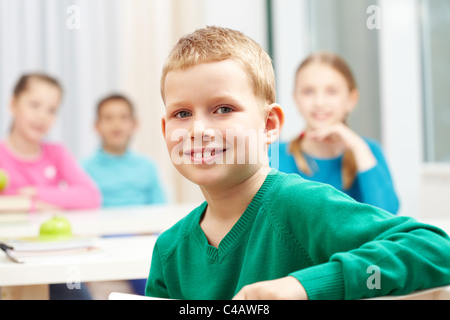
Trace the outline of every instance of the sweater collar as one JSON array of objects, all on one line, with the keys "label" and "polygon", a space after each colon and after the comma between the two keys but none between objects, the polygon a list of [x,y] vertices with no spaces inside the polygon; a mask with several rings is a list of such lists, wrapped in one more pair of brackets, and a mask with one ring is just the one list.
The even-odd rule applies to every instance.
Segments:
[{"label": "sweater collar", "polygon": [[207,202],[205,201],[199,208],[199,212],[194,229],[194,236],[202,243],[206,246],[206,255],[212,260],[220,263],[243,237],[254,219],[262,203],[266,197],[270,188],[277,177],[279,177],[279,172],[275,169],[271,169],[264,182],[242,215],[231,229],[220,242],[218,248],[209,245],[206,236],[200,226],[200,221],[207,208]]}]

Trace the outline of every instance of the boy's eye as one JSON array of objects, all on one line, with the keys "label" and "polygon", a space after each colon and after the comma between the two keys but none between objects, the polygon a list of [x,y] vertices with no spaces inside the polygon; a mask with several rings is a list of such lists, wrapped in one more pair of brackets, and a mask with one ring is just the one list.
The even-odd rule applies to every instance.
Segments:
[{"label": "boy's eye", "polygon": [[191,116],[192,114],[190,112],[186,111],[181,111],[177,113],[176,112],[175,117],[180,118],[186,118]]},{"label": "boy's eye", "polygon": [[306,88],[301,91],[303,95],[310,95],[314,93],[314,90],[311,88]]},{"label": "boy's eye", "polygon": [[57,114],[58,108],[57,107],[53,107],[49,109],[49,113],[52,115],[53,115]]},{"label": "boy's eye", "polygon": [[337,90],[334,88],[329,88],[328,87],[327,92],[329,95],[333,95],[337,93]]},{"label": "boy's eye", "polygon": [[219,107],[216,111],[216,113],[223,114],[232,112],[232,108],[231,108],[227,106],[223,106]]},{"label": "boy's eye", "polygon": [[40,105],[40,103],[36,101],[31,101],[30,103],[30,107],[34,109],[38,108]]}]

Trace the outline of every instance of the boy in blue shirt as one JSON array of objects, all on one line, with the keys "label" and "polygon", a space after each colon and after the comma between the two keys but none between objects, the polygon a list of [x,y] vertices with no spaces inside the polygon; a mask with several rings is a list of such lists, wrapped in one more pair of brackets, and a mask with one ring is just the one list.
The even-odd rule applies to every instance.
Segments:
[{"label": "boy in blue shirt", "polygon": [[111,207],[137,205],[144,205],[166,203],[166,198],[158,174],[156,164],[151,160],[128,149],[129,142],[137,126],[133,105],[129,99],[121,95],[112,95],[100,100],[97,109],[97,117],[95,127],[101,139],[102,146],[98,149],[96,153],[84,162],[84,168],[96,182],[101,191],[103,199],[102,207]]},{"label": "boy in blue shirt", "polygon": [[[166,203],[166,197],[158,173],[156,165],[152,160],[129,150],[129,143],[137,125],[133,104],[126,96],[116,94],[105,97],[98,103],[95,127],[97,132],[101,138],[101,146],[96,153],[86,160],[83,165],[85,169],[94,180],[102,193],[102,207],[134,206]],[[136,294],[144,294],[146,278],[145,279],[131,280],[131,284]]]}]

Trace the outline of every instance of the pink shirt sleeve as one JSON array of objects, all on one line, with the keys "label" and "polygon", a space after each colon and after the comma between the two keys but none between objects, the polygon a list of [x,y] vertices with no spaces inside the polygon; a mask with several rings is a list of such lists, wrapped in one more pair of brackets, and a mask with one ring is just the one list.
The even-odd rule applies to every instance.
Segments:
[{"label": "pink shirt sleeve", "polygon": [[89,209],[101,207],[101,194],[97,187],[90,177],[83,170],[75,160],[63,146],[57,145],[52,145],[47,151],[55,165],[59,180],[63,182],[63,186],[50,186],[40,185],[36,186],[37,192],[37,199],[47,203],[55,205],[64,209]]}]

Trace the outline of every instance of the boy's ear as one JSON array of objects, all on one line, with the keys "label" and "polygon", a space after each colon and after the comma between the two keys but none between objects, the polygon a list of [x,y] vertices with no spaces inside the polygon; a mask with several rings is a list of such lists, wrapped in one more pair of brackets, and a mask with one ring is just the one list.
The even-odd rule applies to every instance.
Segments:
[{"label": "boy's ear", "polygon": [[268,106],[266,117],[266,123],[265,127],[266,131],[267,144],[270,144],[274,142],[279,139],[280,132],[284,124],[284,120],[285,116],[282,108],[278,103],[274,103]]},{"label": "boy's ear", "polygon": [[166,133],[165,132],[165,117],[163,116],[161,120],[161,123],[162,133],[165,140]]},{"label": "boy's ear", "polygon": [[99,125],[99,121],[97,118],[94,123],[94,128],[97,133],[100,134]]}]

